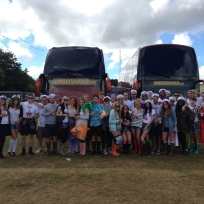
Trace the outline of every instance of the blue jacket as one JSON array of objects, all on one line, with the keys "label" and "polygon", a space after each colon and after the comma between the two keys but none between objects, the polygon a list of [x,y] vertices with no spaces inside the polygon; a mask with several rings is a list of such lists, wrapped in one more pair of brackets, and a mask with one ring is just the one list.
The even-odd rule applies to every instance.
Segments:
[{"label": "blue jacket", "polygon": [[116,124],[119,123],[120,124],[120,128],[121,130],[121,125],[120,121],[116,119],[116,115],[113,109],[110,111],[109,120],[109,130],[112,131],[116,131],[117,129],[116,128]]},{"label": "blue jacket", "polygon": [[[172,112],[170,117],[168,117],[169,127],[169,133],[173,133],[174,131],[174,125],[177,125],[177,120],[175,110],[172,109]],[[162,132],[164,128],[164,122],[162,124]],[[163,118],[162,116],[162,121],[164,121],[164,116]]]}]

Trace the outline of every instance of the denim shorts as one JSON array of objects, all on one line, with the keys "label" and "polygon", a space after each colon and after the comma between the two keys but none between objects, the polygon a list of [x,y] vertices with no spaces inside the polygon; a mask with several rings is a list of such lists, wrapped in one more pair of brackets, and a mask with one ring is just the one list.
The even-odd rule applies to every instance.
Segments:
[{"label": "denim shorts", "polygon": [[192,133],[197,134],[199,133],[199,122],[194,122],[194,125],[192,129]]},{"label": "denim shorts", "polygon": [[[151,128],[152,124],[149,124],[147,128],[148,133],[149,132]],[[142,129],[144,129],[147,124],[148,123],[143,123],[142,125]]]},{"label": "denim shorts", "polygon": [[19,129],[19,125],[17,125],[13,124],[15,125],[10,125],[11,129]]},{"label": "denim shorts", "polygon": [[66,123],[61,123],[59,124],[59,128],[67,128],[68,126],[68,122]]},{"label": "denim shorts", "polygon": [[131,130],[141,130],[143,128],[136,126],[131,126]]}]

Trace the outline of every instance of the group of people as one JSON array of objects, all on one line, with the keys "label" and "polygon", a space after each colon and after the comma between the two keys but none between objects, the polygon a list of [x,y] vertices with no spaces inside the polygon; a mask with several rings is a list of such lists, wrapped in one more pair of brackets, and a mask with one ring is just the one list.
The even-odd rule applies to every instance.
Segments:
[{"label": "group of people", "polygon": [[[33,149],[34,136],[36,135],[39,147],[35,153],[43,152],[43,140],[45,137],[46,143],[46,155],[57,154],[65,155],[69,153],[78,153],[83,156],[90,150],[90,142],[92,145],[92,155],[98,154],[98,155],[110,153],[115,156],[120,156],[120,146],[123,154],[129,154],[131,147],[134,149],[133,153],[143,156],[153,153],[161,154],[161,147],[163,147],[162,155],[173,156],[175,141],[178,136],[178,141],[180,145],[182,154],[186,155],[193,152],[198,155],[200,148],[199,121],[203,116],[201,112],[201,105],[204,95],[195,91],[189,90],[187,100],[177,91],[172,97],[170,91],[161,88],[158,93],[143,91],[140,98],[137,98],[137,91],[132,89],[129,98],[129,93],[125,91],[121,94],[117,95],[105,96],[103,92],[93,96],[91,100],[87,94],[78,100],[75,96],[64,96],[61,103],[57,105],[55,94],[45,95],[41,95],[41,102],[34,102],[34,94],[27,94],[27,102],[21,102],[19,95],[13,95],[8,105],[6,96],[0,96],[0,158],[5,158],[3,151],[6,136],[11,136],[9,143],[7,156],[16,156],[17,138],[19,132],[22,137],[22,147],[21,156],[26,155],[26,139],[28,135],[30,136],[28,154],[34,155]],[[60,146],[59,153],[57,149],[58,141]],[[51,151],[51,141],[53,145],[53,151]],[[152,149],[150,143],[150,138],[152,142]],[[196,98],[196,94],[201,96]],[[66,150],[66,145],[68,148],[68,153]],[[38,122],[36,123],[36,117]]]}]

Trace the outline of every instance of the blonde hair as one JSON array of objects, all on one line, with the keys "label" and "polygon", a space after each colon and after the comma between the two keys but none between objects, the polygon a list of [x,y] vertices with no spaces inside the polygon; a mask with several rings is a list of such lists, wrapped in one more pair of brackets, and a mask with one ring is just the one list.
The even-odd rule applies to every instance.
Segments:
[{"label": "blonde hair", "polygon": [[119,102],[115,102],[114,107],[114,111],[115,115],[117,112],[120,119],[121,115],[121,110],[120,107],[118,111],[116,111],[116,105],[121,107]]},{"label": "blonde hair", "polygon": [[70,99],[69,98],[68,96],[63,96],[62,100],[66,99]]}]

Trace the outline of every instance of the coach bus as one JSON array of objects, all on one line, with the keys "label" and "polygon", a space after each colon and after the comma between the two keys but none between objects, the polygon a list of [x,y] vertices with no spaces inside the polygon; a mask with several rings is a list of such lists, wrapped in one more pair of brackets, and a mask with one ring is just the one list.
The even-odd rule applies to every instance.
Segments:
[{"label": "coach bus", "polygon": [[131,87],[138,91],[138,95],[139,97],[142,91],[152,91],[156,93],[162,88],[170,90],[172,93],[176,91],[186,96],[187,91],[191,89],[199,89],[199,73],[197,59],[195,51],[192,47],[182,45],[170,44],[156,44],[139,48],[128,62],[122,69],[119,76],[119,81],[128,83]]},{"label": "coach bus", "polygon": [[40,97],[40,93],[48,94],[52,93],[56,94],[57,101],[60,102],[65,95],[72,96],[81,97],[85,94],[88,94],[91,98],[93,94],[97,94],[101,91],[106,92],[111,90],[111,85],[110,80],[108,76],[105,72],[105,68],[103,54],[102,50],[96,47],[83,47],[76,46],[72,47],[55,47],[49,50],[46,59],[44,67],[44,72],[36,79],[35,84],[35,95]]}]

